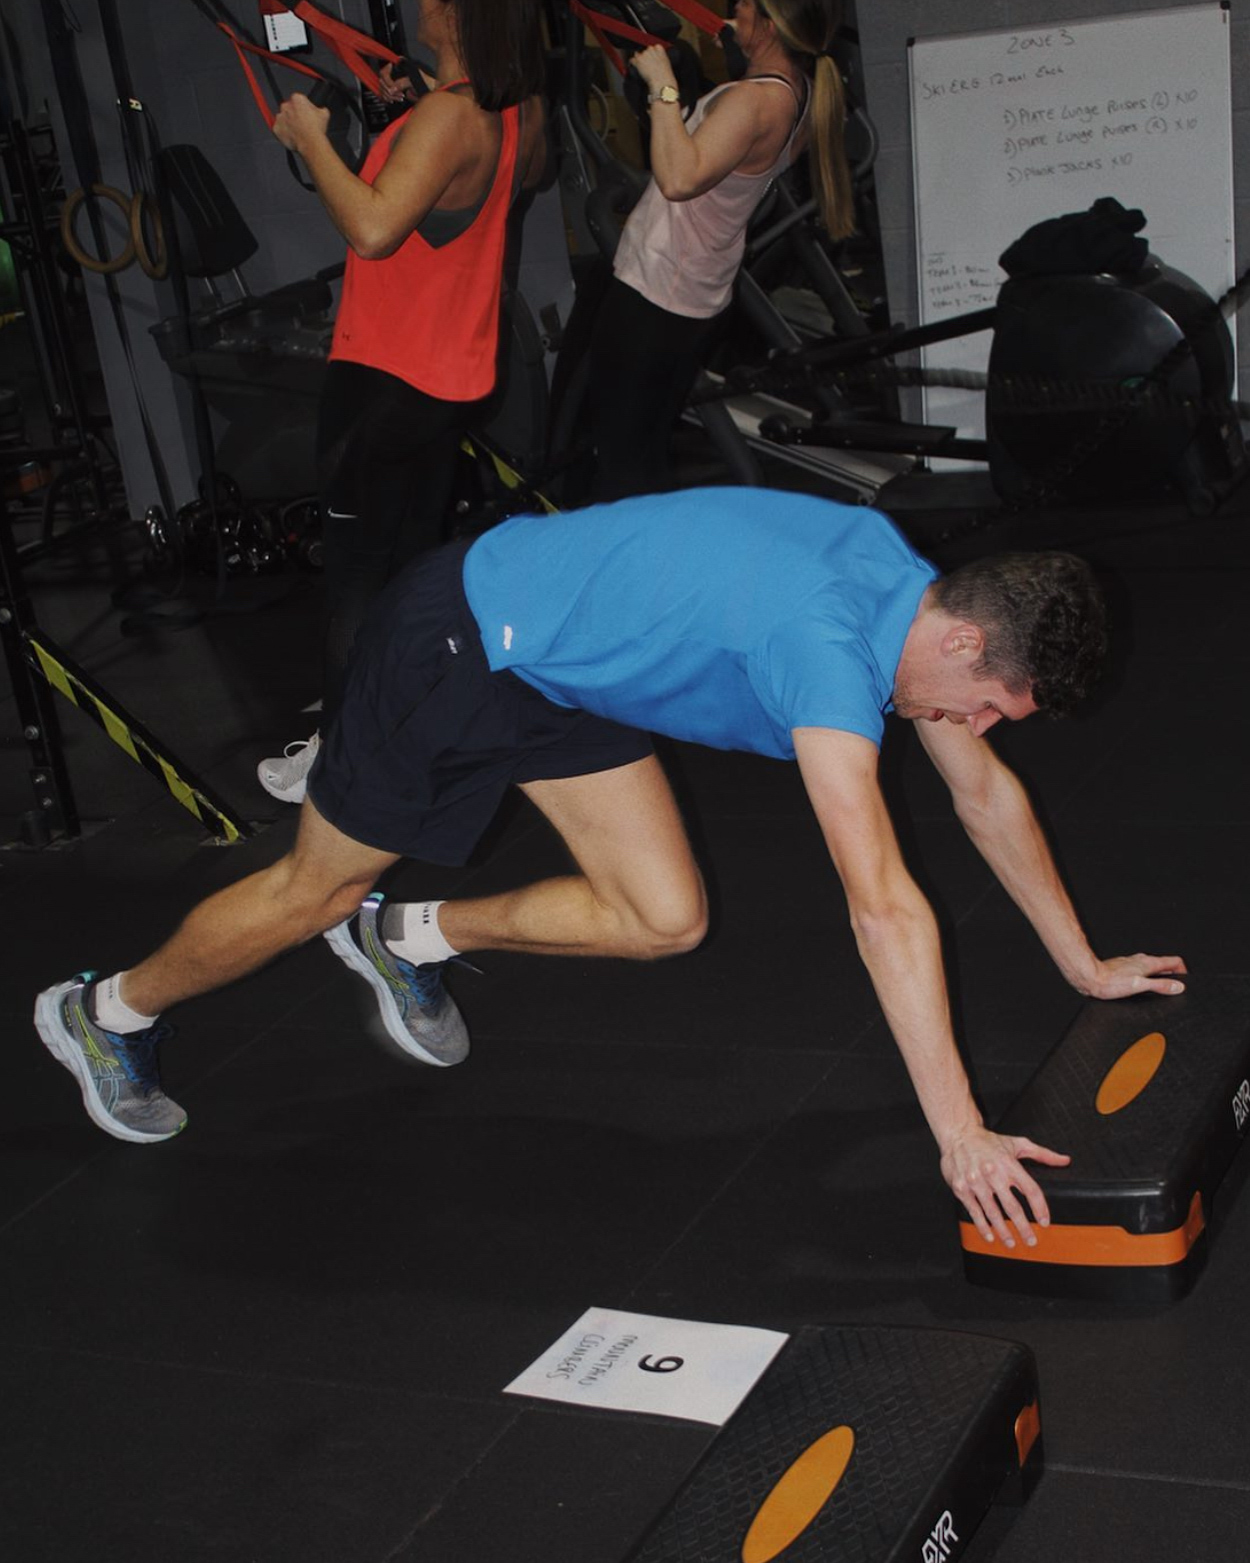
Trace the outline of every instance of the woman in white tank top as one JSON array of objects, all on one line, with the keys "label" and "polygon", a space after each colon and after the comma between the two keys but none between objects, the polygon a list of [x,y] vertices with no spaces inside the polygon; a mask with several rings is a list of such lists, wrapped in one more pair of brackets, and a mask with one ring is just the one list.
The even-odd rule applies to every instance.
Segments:
[{"label": "woman in white tank top", "polygon": [[839,22],[839,0],[737,0],[733,20],[738,43],[747,61],[746,75],[707,94],[684,121],[668,56],[661,46],[642,50],[631,62],[649,89],[652,179],[625,226],[591,346],[591,428],[597,460],[593,498],[606,500],[668,487],[667,442],[721,316],[730,303],[751,216],[771,183],[805,145],[811,148],[815,189],[829,235],[844,238],[854,227],[851,185],[842,142],[845,108],[840,74],[829,53]]}]

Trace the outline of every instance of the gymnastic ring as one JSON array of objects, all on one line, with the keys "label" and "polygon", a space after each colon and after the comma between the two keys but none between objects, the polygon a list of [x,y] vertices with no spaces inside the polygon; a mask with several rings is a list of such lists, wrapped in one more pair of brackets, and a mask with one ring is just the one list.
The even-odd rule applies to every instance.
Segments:
[{"label": "gymnastic ring", "polygon": [[110,259],[100,260],[87,254],[77,242],[74,232],[74,223],[79,207],[89,194],[109,201],[119,208],[129,226],[130,220],[131,200],[114,187],[95,182],[88,191],[81,187],[71,193],[62,209],[60,227],[62,241],[67,251],[78,264],[90,272],[107,275],[118,272],[130,264],[135,258],[134,242],[128,235],[125,249]]},{"label": "gymnastic ring", "polygon": [[[136,260],[144,274],[152,280],[164,280],[168,270],[168,254],[160,208],[156,201],[144,191],[137,191],[131,199],[129,211],[130,238]],[[154,252],[148,248],[144,225],[145,217],[150,224],[154,242]]]}]

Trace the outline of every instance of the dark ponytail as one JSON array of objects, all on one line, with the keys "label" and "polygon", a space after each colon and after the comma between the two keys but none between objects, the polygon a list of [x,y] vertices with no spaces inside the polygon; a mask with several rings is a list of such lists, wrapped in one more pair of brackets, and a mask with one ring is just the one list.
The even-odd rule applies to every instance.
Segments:
[{"label": "dark ponytail", "polygon": [[477,101],[482,108],[498,112],[543,91],[545,74],[543,35],[538,0],[445,0],[455,8],[460,52]]}]

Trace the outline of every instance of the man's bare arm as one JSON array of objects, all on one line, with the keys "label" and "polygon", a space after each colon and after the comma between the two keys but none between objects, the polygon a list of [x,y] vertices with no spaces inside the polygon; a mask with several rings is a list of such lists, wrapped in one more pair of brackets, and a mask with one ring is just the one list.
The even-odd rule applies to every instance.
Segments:
[{"label": "man's bare arm", "polygon": [[1187,971],[1182,957],[1139,954],[1102,960],[1095,954],[1081,925],[1023,785],[983,738],[976,738],[966,726],[944,722],[915,724],[921,741],[951,791],[957,815],[976,847],[1033,927],[1065,978],[1081,993],[1105,1000],[1150,992],[1174,996],[1185,989],[1177,977]]},{"label": "man's bare arm", "polygon": [[1028,1214],[1044,1226],[1050,1221],[1045,1198],[1021,1159],[1026,1157],[1051,1165],[1064,1165],[1069,1158],[1022,1137],[996,1135],[984,1126],[954,1039],[936,919],[905,866],[877,780],[877,747],[862,736],[823,728],[802,728],[793,732],[796,753],[805,785],[845,891],[857,944],[939,1150],[943,1175],[968,1212],[982,1237],[1014,1246],[1013,1228],[1030,1244],[1035,1243]]}]

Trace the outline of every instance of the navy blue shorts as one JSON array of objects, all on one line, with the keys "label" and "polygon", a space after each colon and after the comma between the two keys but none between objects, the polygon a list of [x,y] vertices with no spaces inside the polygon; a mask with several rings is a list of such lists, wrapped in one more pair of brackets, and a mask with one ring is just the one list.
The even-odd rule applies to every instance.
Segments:
[{"label": "navy blue shorts", "polygon": [[599,717],[556,705],[511,672],[491,672],[463,588],[463,558],[470,544],[461,542],[424,554],[397,577],[375,603],[373,617],[356,645],[342,709],[328,729],[309,777],[308,793],[321,816],[351,839],[380,850],[448,867],[465,863],[495,813],[510,784],[594,774],[637,761],[653,752],[649,735]]}]

